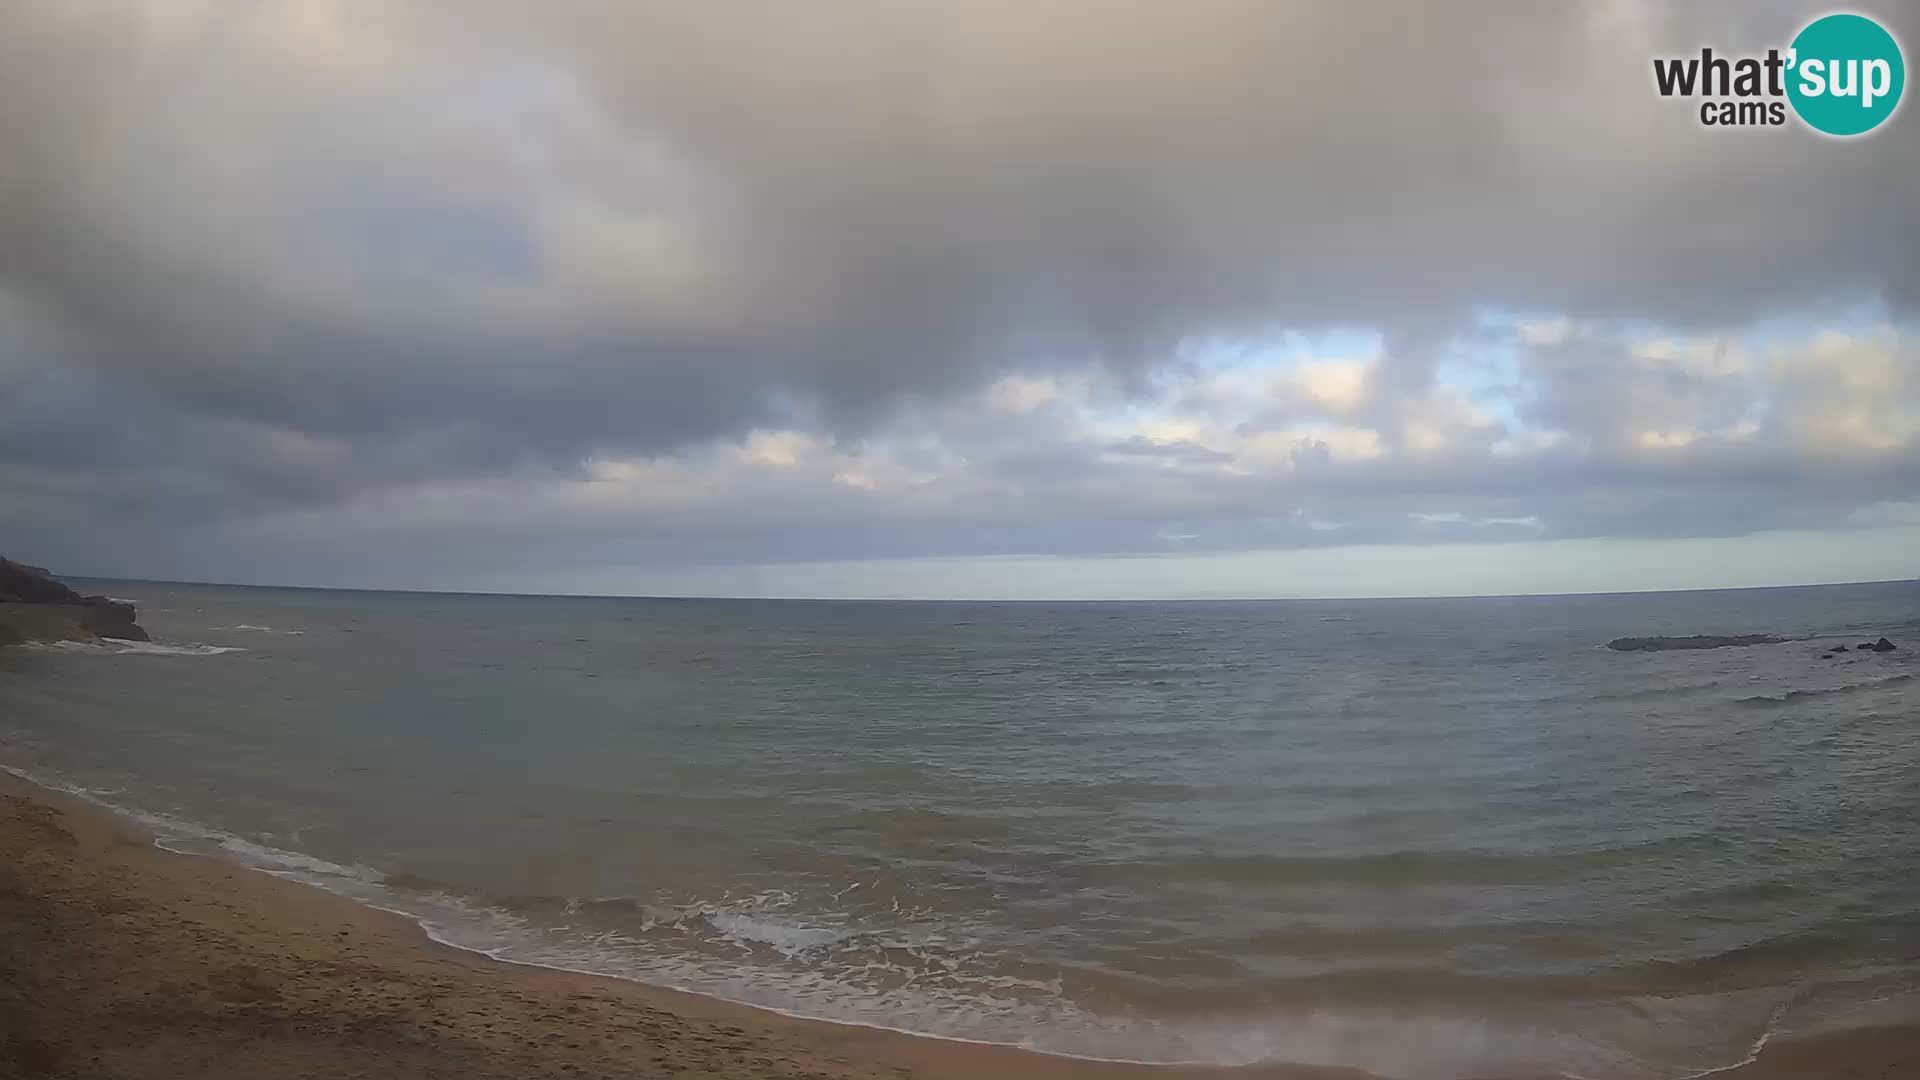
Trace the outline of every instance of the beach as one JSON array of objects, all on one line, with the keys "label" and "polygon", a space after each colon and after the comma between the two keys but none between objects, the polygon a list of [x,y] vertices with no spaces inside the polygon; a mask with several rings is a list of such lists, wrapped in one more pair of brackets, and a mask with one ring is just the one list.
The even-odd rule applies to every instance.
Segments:
[{"label": "beach", "polygon": [[[873,1078],[1215,1076],[1225,1071],[1120,1066],[805,1020],[620,980],[503,963],[436,943],[405,919],[242,867],[162,851],[134,827],[72,798],[0,776],[0,1075],[11,1077],[698,1077]],[[1232,1075],[1271,1080],[1352,1080],[1364,1074],[1340,1068],[1261,1068]]]},{"label": "beach", "polygon": [[[435,943],[411,921],[272,876],[207,858],[162,852],[137,828],[77,799],[0,776],[0,1075],[11,1077],[308,1077],[461,1076],[927,1078],[996,1077],[1232,1077],[1238,1080],[1363,1080],[1366,1074],[1343,1068],[1269,1066],[1229,1069],[1103,1063],[800,1019],[621,980],[504,963]],[[1745,1066],[1714,1074],[1729,1080],[1911,1077],[1920,1058],[1920,1028],[1881,1028],[1779,1044]]]}]

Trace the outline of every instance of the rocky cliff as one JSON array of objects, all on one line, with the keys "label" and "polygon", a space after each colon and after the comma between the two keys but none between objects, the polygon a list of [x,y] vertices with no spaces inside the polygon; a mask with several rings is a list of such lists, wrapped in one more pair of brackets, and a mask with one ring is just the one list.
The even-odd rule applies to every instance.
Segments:
[{"label": "rocky cliff", "polygon": [[135,622],[135,606],[102,596],[82,596],[43,569],[0,558],[0,645],[31,641],[88,640],[107,638],[147,641],[150,635]]}]

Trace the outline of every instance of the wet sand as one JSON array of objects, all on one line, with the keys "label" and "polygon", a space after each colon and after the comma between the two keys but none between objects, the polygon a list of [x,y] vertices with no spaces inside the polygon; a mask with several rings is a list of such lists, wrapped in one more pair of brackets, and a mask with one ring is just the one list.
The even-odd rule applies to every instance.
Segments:
[{"label": "wet sand", "polygon": [[[84,803],[0,775],[0,1077],[499,1077],[1120,1078],[1229,1077],[1239,1080],[1365,1080],[1355,1070],[1302,1066],[1214,1069],[1112,1065],[798,1019],[619,980],[502,963],[432,942],[413,922],[292,882],[210,859],[165,853],[131,825]],[[1732,1080],[1920,1077],[1920,1028],[1892,1028],[1837,1035],[1772,1046],[1749,1066],[1714,1074]]]}]

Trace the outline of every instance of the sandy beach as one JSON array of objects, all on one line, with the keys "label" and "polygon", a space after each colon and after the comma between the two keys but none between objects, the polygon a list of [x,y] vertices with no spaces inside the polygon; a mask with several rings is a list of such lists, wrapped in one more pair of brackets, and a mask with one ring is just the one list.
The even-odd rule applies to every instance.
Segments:
[{"label": "sandy beach", "polygon": [[[875,1078],[1205,1076],[1356,1080],[1364,1075],[1347,1069],[1275,1066],[1232,1070],[1113,1065],[803,1020],[619,980],[506,964],[435,943],[411,922],[302,885],[206,858],[170,854],[124,821],[77,800],[0,776],[0,1075],[12,1077],[507,1077],[554,1076]],[[1736,1080],[1911,1077],[1920,1073],[1920,1029],[1877,1029],[1772,1046],[1750,1065],[1714,1074]]]}]

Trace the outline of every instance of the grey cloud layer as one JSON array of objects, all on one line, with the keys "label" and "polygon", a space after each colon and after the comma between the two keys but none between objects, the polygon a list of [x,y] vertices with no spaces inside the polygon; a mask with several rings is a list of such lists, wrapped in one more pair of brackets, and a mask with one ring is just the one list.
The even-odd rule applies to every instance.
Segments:
[{"label": "grey cloud layer", "polygon": [[[1446,454],[1341,463],[1306,441],[1287,475],[1232,472],[1235,449],[1125,434],[1097,453],[1069,430],[984,431],[952,410],[1007,373],[1087,373],[1114,395],[1144,394],[1171,370],[1179,343],[1342,325],[1378,327],[1388,348],[1344,422],[1376,430],[1394,452],[1426,408],[1438,357],[1487,307],[1648,324],[1705,336],[1838,300],[1875,302],[1902,323],[1920,306],[1920,141],[1910,115],[1870,141],[1840,146],[1797,132],[1702,133],[1680,105],[1651,94],[1650,55],[1779,44],[1808,13],[1720,6],[1168,4],[892,2],[766,5],[31,0],[0,9],[0,520],[214,522],[315,509],[342,521],[388,492],[579,481],[591,460],[696,457],[756,429],[800,429],[851,443],[890,439],[904,416],[945,416],[948,450],[973,462],[933,517],[897,488],[853,489],[848,528],[789,532],[804,557],[948,550],[1141,550],[1191,532],[1222,544],[1317,541],[1405,532],[1411,489],[1485,502],[1489,521],[1544,489],[1588,492],[1553,506],[1553,526],[1591,532],[1656,530],[1651,503],[1674,504],[1706,532],[1772,523],[1721,492],[1774,491],[1781,513],[1846,509],[1911,493],[1911,444],[1888,446],[1849,483],[1823,481],[1816,439],[1781,422],[1692,472],[1634,471],[1634,447],[1608,441],[1625,412],[1676,409],[1676,425],[1712,421],[1712,386],[1681,395],[1612,379],[1608,346],[1535,363],[1521,418],[1587,438],[1585,452],[1494,462],[1499,420],[1450,434]],[[604,528],[666,558],[777,553],[770,515],[711,508],[685,544],[635,511]],[[1371,491],[1378,503],[1339,530],[1306,527],[1297,503]],[[1158,454],[1200,474],[1159,483],[1143,470]],[[1905,41],[1920,41],[1920,26],[1904,8],[1885,13]],[[561,533],[595,527],[564,507],[550,524]],[[766,498],[730,473],[742,500]]]}]

